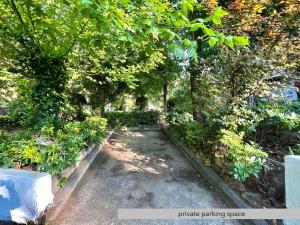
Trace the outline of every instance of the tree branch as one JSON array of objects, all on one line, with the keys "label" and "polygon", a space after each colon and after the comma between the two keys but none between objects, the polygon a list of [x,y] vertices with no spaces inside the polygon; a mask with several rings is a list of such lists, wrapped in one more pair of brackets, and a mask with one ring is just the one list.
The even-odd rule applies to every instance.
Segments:
[{"label": "tree branch", "polygon": [[17,15],[20,21],[23,25],[25,24],[20,13],[15,4],[14,0],[9,0],[11,1],[7,0],[9,1],[11,6],[13,10]]},{"label": "tree branch", "polygon": [[65,53],[61,54],[63,55],[59,57],[60,59],[60,57],[63,58],[70,52],[76,43],[78,39],[78,38],[83,32],[85,28],[89,21],[87,21],[81,28],[76,38],[74,38],[73,42],[71,44],[68,48]]}]

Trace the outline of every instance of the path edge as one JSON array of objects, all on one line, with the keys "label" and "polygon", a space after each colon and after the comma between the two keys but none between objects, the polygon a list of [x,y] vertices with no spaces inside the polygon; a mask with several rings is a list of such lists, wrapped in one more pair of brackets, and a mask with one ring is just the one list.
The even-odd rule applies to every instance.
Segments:
[{"label": "path edge", "polygon": [[[203,178],[205,178],[212,187],[220,194],[221,198],[225,201],[226,205],[232,208],[252,208],[242,200],[235,191],[226,184],[212,169],[208,167],[200,160],[197,158],[195,153],[191,150],[184,144],[176,138],[170,133],[167,125],[162,125],[161,129],[163,132],[175,145],[191,163],[196,170],[199,171]],[[251,219],[247,220],[241,220],[246,225],[269,225],[267,221],[262,219]]]},{"label": "path edge", "polygon": [[101,143],[95,145],[93,149],[80,164],[79,168],[77,168],[73,174],[69,177],[69,181],[61,188],[54,194],[54,198],[53,203],[49,206],[48,207],[46,211],[45,218],[46,223],[44,224],[51,224],[51,222],[55,220],[59,215],[73,192],[88,169],[102,149],[114,132],[114,130],[112,130],[107,132],[106,136],[101,142]]}]

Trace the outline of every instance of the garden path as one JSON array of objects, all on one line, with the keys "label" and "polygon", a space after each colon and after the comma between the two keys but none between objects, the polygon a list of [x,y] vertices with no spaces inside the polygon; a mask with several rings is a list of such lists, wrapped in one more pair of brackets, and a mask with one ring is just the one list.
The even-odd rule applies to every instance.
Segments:
[{"label": "garden path", "polygon": [[191,220],[187,221],[179,220],[117,220],[117,208],[226,208],[224,204],[203,178],[199,176],[189,163],[180,152],[160,130],[144,130],[142,131],[119,131],[114,133],[90,167],[66,204],[61,213],[50,225],[112,225],[123,224],[138,225],[159,224],[163,225],[170,224],[193,224],[238,225],[238,221],[220,220]]}]

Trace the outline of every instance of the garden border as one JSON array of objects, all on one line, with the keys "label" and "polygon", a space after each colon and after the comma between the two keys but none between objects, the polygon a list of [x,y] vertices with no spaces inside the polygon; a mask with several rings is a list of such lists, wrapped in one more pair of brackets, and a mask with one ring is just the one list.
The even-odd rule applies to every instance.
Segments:
[{"label": "garden border", "polygon": [[[212,169],[208,167],[196,156],[192,150],[191,150],[180,141],[171,134],[168,129],[168,126],[162,124],[161,129],[164,133],[176,146],[191,163],[196,170],[200,172],[200,173],[219,194],[228,206],[234,208],[252,208],[244,202],[233,189],[228,186]],[[268,225],[267,221],[262,219],[250,219],[248,220],[243,220],[243,223],[249,225]]]},{"label": "garden border", "polygon": [[[63,173],[65,175],[70,179],[65,185],[54,192],[54,198],[53,203],[49,206],[47,208],[45,215],[46,224],[52,221],[57,218],[63,208],[80,181],[96,157],[102,149],[104,145],[114,132],[114,130],[111,130],[106,133],[106,137],[102,140],[100,144],[93,144],[88,147],[87,150],[83,151],[85,153],[80,155],[80,162],[74,166],[72,166],[64,170]],[[54,183],[52,186],[57,184],[57,178],[53,178]]]}]

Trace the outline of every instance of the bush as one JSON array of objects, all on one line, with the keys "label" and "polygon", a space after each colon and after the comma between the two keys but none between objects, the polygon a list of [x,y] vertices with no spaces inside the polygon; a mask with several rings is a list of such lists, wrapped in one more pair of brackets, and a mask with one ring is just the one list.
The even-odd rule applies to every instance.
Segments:
[{"label": "bush", "polygon": [[0,167],[7,168],[11,168],[15,167],[15,163],[13,161],[13,157],[11,153],[8,148],[9,147],[5,145],[7,144],[1,143],[0,144]]},{"label": "bush", "polygon": [[50,124],[46,124],[42,127],[41,128],[40,133],[45,136],[50,137],[54,136],[56,134],[56,130],[54,126],[55,125]]},{"label": "bush", "polygon": [[202,127],[198,122],[194,121],[192,115],[188,113],[184,113],[172,112],[167,115],[167,119],[171,127],[171,133],[176,137],[184,141],[186,144],[194,146],[200,143],[204,143],[208,141],[208,135],[209,131],[208,127]]},{"label": "bush", "polygon": [[[59,175],[62,171],[70,166],[75,164],[79,155],[81,149],[74,148],[74,144],[70,146],[70,142],[61,142],[57,141],[57,142],[48,145],[41,149],[41,153],[43,160],[39,165],[39,169],[43,171],[46,171],[50,173],[55,175]],[[76,146],[78,147],[81,145],[79,144]]]},{"label": "bush", "polygon": [[297,145],[293,148],[289,148],[290,154],[293,155],[300,155],[300,144]]},{"label": "bush", "polygon": [[29,82],[29,80],[21,78],[22,79],[18,79],[16,92],[18,97],[9,102],[8,105],[7,112],[10,118],[14,121],[19,125],[32,128],[35,124],[35,114],[33,111],[33,107],[34,107],[31,101],[30,100],[30,95],[32,86],[32,82]]},{"label": "bush", "polygon": [[263,166],[268,155],[258,146],[252,143],[253,144],[243,143],[243,136],[239,135],[227,130],[222,130],[222,135],[220,139],[220,142],[225,145],[228,149],[225,156],[229,160],[231,165],[231,169],[230,174],[232,174],[236,180],[241,182],[245,181],[247,177],[253,176],[257,177]]},{"label": "bush", "polygon": [[276,126],[277,129],[281,129],[293,131],[299,131],[300,129],[300,102],[298,101],[272,101],[268,102],[261,102],[256,108],[256,110],[260,112],[263,115],[264,119],[262,123]]},{"label": "bush", "polygon": [[[209,126],[205,127],[194,121],[191,114],[185,113],[172,112],[167,115],[167,119],[170,124],[170,132],[176,137],[180,139],[188,145],[201,151],[200,157],[206,156],[201,160],[207,160],[212,159],[212,157],[220,157],[224,159],[224,165],[227,169],[228,173],[233,175],[236,180],[241,181],[245,181],[247,177],[253,176],[257,176],[263,167],[267,154],[263,152],[260,147],[252,143],[248,144],[243,142],[243,135],[238,135],[230,130],[221,130],[221,135],[220,142],[222,143],[221,147],[217,145],[217,140],[219,129],[213,129]],[[216,148],[222,147],[222,149],[215,149],[217,153],[218,151],[224,155],[216,154],[213,156],[213,146],[218,147]]]},{"label": "bush", "polygon": [[176,137],[182,140],[186,135],[186,125],[194,120],[191,114],[187,113],[183,113],[173,112],[167,114],[167,120],[169,123],[171,127],[171,133]]},{"label": "bush", "polygon": [[0,127],[6,127],[14,125],[15,123],[14,119],[7,115],[0,115]]},{"label": "bush", "polygon": [[187,142],[192,145],[195,145],[201,141],[202,142],[204,141],[203,138],[206,135],[203,128],[202,128],[200,124],[195,121],[190,121],[185,124],[185,131],[186,129],[185,135],[184,137]]},{"label": "bush", "polygon": [[8,168],[12,168],[16,166],[15,163],[23,160],[24,162],[28,162],[28,158],[30,154],[31,149],[33,146],[35,142],[32,138],[32,133],[29,131],[20,131],[11,136],[5,136],[1,138],[0,147],[0,167]]},{"label": "bush", "polygon": [[103,118],[99,116],[94,116],[88,118],[83,122],[81,127],[81,131],[84,135],[87,140],[91,142],[99,142],[104,136],[107,125],[107,119]]},{"label": "bush", "polygon": [[121,127],[125,126],[128,127],[132,127],[140,125],[152,125],[157,124],[160,114],[158,111],[149,111],[145,112],[139,111],[135,111],[131,112],[106,112],[102,115],[108,120],[108,124],[112,127]]},{"label": "bush", "polygon": [[56,131],[53,125],[47,124],[42,127],[40,133],[33,133],[29,131],[21,131],[1,139],[0,148],[0,167],[12,168],[16,167],[15,162],[19,162],[22,166],[31,165],[37,165],[38,169],[42,171],[46,171],[52,174],[58,175],[66,168],[74,164],[75,164],[81,150],[90,143],[95,142],[99,142],[104,136],[107,124],[107,120],[96,115],[95,117],[91,117],[82,122],[75,121],[67,123],[64,127]]}]

